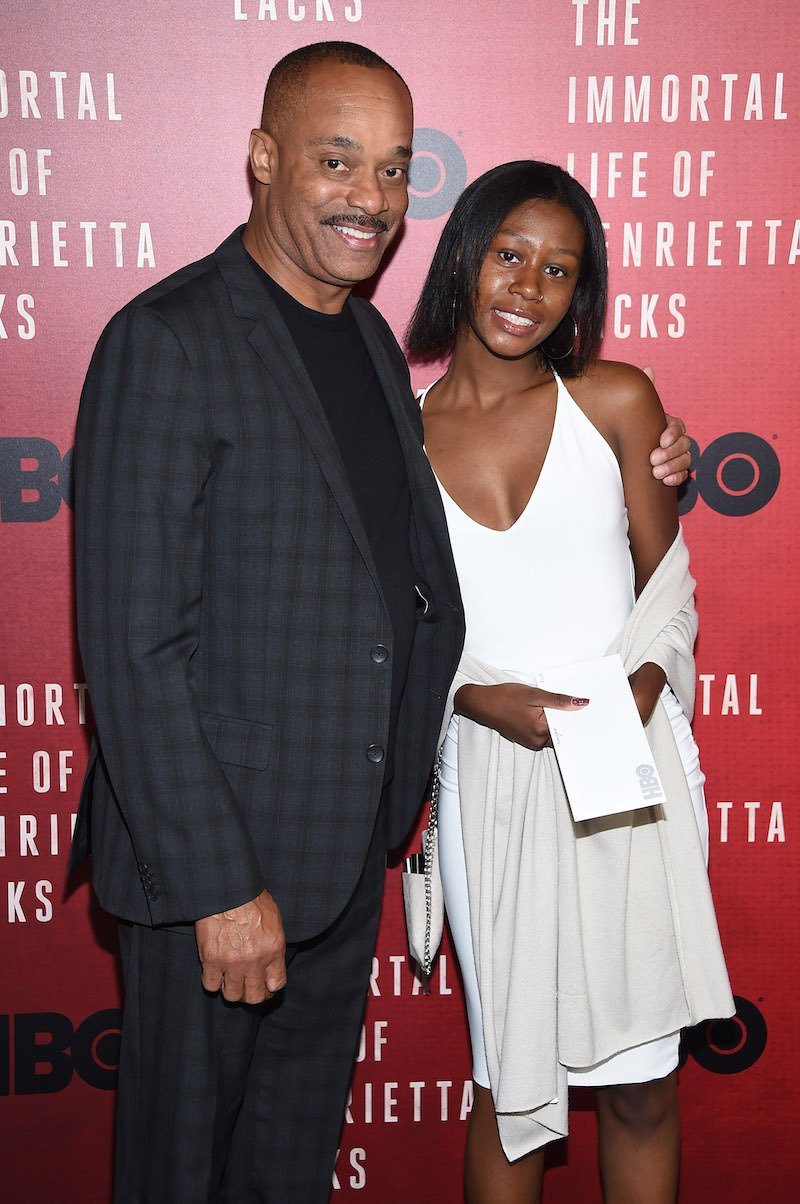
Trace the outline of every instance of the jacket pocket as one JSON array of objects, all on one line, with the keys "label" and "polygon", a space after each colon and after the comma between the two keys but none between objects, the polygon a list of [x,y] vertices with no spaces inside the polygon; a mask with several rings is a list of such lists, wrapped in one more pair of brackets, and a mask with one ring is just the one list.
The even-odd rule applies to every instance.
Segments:
[{"label": "jacket pocket", "polygon": [[247,721],[221,715],[203,712],[200,717],[201,726],[218,760],[222,763],[263,771],[267,768],[273,744],[274,728],[269,724]]}]

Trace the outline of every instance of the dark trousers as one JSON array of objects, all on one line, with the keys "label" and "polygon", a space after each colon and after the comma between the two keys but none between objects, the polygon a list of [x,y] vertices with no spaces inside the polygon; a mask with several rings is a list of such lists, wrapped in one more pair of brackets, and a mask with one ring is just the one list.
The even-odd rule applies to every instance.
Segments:
[{"label": "dark trousers", "polygon": [[272,1000],[262,1005],[230,1004],[203,991],[193,927],[183,932],[119,923],[125,986],[118,1104],[114,1204],[324,1204],[328,1199],[343,1111],[363,1015],[385,879],[385,825],[381,814],[359,883],[343,914],[323,934],[287,950],[287,986]]}]

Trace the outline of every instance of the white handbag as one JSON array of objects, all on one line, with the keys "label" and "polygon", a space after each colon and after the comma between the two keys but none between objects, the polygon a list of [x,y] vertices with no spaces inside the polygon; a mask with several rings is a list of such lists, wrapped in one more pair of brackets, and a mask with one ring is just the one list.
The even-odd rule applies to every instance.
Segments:
[{"label": "white handbag", "polygon": [[422,832],[422,853],[413,854],[405,859],[402,881],[407,933],[410,952],[418,964],[424,993],[429,995],[432,964],[441,943],[444,921],[444,902],[438,855],[438,808],[439,786],[443,746],[438,751],[433,772],[428,827]]}]

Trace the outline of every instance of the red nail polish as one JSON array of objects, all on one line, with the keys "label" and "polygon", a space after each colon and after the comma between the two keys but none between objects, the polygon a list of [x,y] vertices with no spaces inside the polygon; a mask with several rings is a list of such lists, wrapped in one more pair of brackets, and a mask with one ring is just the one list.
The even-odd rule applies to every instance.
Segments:
[{"label": "red nail polish", "polygon": [[577,698],[573,697],[571,700],[573,706],[583,707],[589,703],[589,698]]}]

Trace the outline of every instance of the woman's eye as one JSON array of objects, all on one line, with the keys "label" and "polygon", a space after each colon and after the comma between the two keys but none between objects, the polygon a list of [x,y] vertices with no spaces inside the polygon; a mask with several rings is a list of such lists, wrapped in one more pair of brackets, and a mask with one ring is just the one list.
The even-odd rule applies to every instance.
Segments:
[{"label": "woman's eye", "polygon": [[512,252],[505,250],[501,250],[499,253],[502,261],[509,264],[511,263],[518,262],[518,256]]}]

